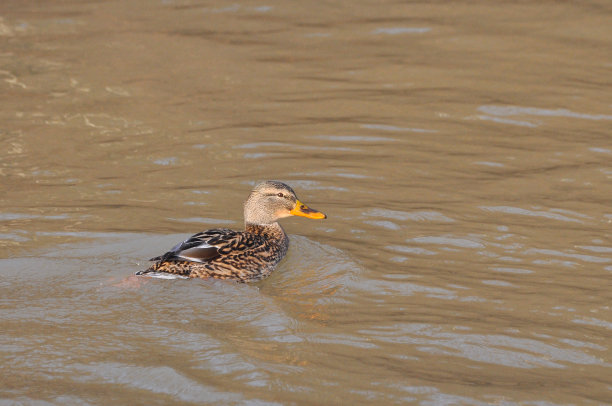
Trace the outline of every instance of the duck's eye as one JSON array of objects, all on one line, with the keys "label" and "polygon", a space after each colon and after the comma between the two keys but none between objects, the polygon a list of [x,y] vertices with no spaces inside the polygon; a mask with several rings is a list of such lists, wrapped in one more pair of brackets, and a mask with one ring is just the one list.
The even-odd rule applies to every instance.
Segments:
[{"label": "duck's eye", "polygon": [[277,195],[279,197],[283,198],[284,196],[284,194],[279,192]]}]

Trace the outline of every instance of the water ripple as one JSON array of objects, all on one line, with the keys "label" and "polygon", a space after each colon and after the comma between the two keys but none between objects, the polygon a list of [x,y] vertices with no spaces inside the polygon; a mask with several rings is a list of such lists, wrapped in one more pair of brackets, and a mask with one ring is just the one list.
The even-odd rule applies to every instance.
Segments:
[{"label": "water ripple", "polygon": [[434,133],[438,132],[437,130],[425,129],[420,128],[402,127],[395,126],[382,124],[362,124],[360,127],[368,129],[372,129],[377,130],[395,132],[404,132],[427,133]]},{"label": "water ripple", "polygon": [[483,210],[493,212],[500,212],[508,214],[515,214],[527,216],[540,217],[563,221],[568,222],[572,222],[581,223],[583,222],[575,218],[571,218],[560,214],[539,210],[532,210],[509,206],[479,206]]},{"label": "water ripple", "polygon": [[562,117],[575,118],[591,120],[612,120],[612,115],[597,115],[574,112],[566,109],[547,109],[528,107],[510,106],[484,105],[477,108],[479,111],[496,116],[504,116],[527,115],[539,116]]},{"label": "water ripple", "polygon": [[536,124],[526,121],[522,121],[502,118],[498,117],[494,117],[486,115],[478,115],[477,118],[484,121],[490,121],[503,124],[507,124],[533,128],[538,127],[538,124]]},{"label": "water ripple", "polygon": [[422,221],[428,221],[452,223],[452,222],[456,221],[436,211],[420,211],[408,212],[379,208],[372,208],[362,213],[364,216],[381,217],[405,221],[405,220]]},{"label": "water ripple", "polygon": [[448,246],[453,246],[463,248],[469,248],[473,249],[480,248],[484,248],[485,246],[482,242],[474,241],[469,239],[452,237],[442,236],[427,236],[425,237],[417,237],[407,240],[408,242],[410,241],[418,243],[429,244],[443,245]]},{"label": "water ripple", "polygon": [[564,349],[532,339],[492,334],[460,334],[444,332],[427,325],[411,324],[395,325],[393,330],[383,327],[361,330],[362,334],[371,338],[373,342],[380,341],[425,346],[419,348],[423,351],[463,357],[479,362],[490,363],[519,368],[534,368],[538,367],[559,368],[566,368],[565,363],[584,365],[605,365],[606,363],[597,358],[574,349]]},{"label": "water ripple", "polygon": [[605,258],[587,255],[582,254],[570,253],[549,249],[530,248],[525,251],[525,254],[530,255],[535,254],[539,255],[540,254],[544,255],[564,257],[576,259],[586,262],[593,263],[608,263],[612,261],[612,258]]},{"label": "water ripple", "polygon": [[427,27],[392,27],[388,28],[379,28],[372,31],[372,34],[386,34],[390,35],[407,34],[416,34],[425,33],[431,31],[431,28]]},{"label": "water ripple", "polygon": [[74,379],[83,382],[102,382],[120,385],[128,385],[140,389],[163,394],[171,395],[183,401],[194,402],[209,401],[241,401],[241,396],[235,393],[217,391],[214,387],[201,384],[181,374],[169,366],[147,367],[140,367],[110,362],[99,362],[85,365],[75,365],[74,369],[83,375],[79,378]]}]

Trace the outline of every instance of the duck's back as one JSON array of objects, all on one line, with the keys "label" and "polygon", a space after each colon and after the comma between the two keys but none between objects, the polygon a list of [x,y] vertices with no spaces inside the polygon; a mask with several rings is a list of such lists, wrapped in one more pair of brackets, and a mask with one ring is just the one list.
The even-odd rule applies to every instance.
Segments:
[{"label": "duck's back", "polygon": [[246,231],[237,231],[226,229],[218,229],[210,230],[196,234],[179,244],[163,255],[152,259],[156,262],[140,274],[153,272],[157,273],[161,272],[195,278],[204,278],[233,279],[244,282],[256,281],[269,275],[287,252],[289,241],[281,226],[277,222],[270,225],[257,225],[247,224]]}]

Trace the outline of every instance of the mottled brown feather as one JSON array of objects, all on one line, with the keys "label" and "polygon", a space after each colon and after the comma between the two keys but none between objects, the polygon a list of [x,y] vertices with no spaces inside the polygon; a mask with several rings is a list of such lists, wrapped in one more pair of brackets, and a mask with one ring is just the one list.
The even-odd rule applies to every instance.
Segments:
[{"label": "mottled brown feather", "polygon": [[269,275],[284,256],[288,250],[289,240],[281,226],[277,222],[270,225],[247,225],[246,231],[220,230],[210,230],[206,232],[197,234],[190,239],[196,237],[203,242],[215,246],[219,254],[204,262],[197,262],[178,259],[172,250],[162,256],[146,270],[138,273],[161,272],[194,278],[207,278],[232,279],[244,282],[253,282],[264,278]]}]

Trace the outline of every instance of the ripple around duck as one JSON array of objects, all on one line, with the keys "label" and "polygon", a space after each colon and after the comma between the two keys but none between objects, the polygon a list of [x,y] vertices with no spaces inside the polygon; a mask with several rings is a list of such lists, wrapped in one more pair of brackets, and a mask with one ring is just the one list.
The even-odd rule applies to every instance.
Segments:
[{"label": "ripple around duck", "polygon": [[272,296],[283,297],[283,301],[288,302],[300,303],[305,300],[310,303],[328,304],[336,299],[343,300],[342,295],[354,282],[362,267],[341,251],[333,247],[313,241],[305,237],[292,235],[290,239],[291,243],[288,255],[281,263],[278,268],[265,282],[261,283],[262,292]]},{"label": "ripple around duck", "polygon": [[[71,353],[68,364],[58,361],[62,366],[78,364],[73,371],[81,382],[105,382],[167,394],[188,402],[194,398],[215,399],[215,391],[200,383],[195,383],[172,361],[163,355],[167,350],[179,355],[190,351],[190,361],[199,360],[201,369],[236,366],[217,372],[227,374],[249,374],[248,381],[270,384],[258,371],[283,369],[293,371],[293,367],[284,361],[262,368],[261,362],[268,362],[278,356],[271,343],[290,345],[303,342],[305,338],[294,329],[300,317],[325,318],[331,304],[341,302],[343,289],[349,285],[359,267],[339,250],[298,236],[291,236],[292,250],[273,276],[256,285],[239,284],[227,281],[207,280],[165,280],[125,279],[135,271],[145,266],[141,260],[167,248],[181,236],[158,236],[99,234],[97,241],[56,249],[33,258],[4,261],[3,277],[8,286],[21,286],[3,295],[6,303],[28,301],[28,306],[10,313],[11,319],[3,318],[3,322],[48,326],[44,340],[53,353]],[[131,358],[143,360],[136,352],[146,351],[166,359],[167,365],[158,367],[99,362],[87,363],[92,345],[99,351],[119,351]],[[19,334],[15,345],[26,352],[33,346],[26,333],[9,330],[6,334]],[[39,364],[50,355],[45,350],[18,359]],[[74,330],[71,344],[62,338],[65,329]]]}]

